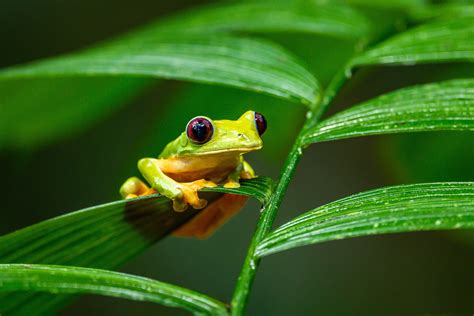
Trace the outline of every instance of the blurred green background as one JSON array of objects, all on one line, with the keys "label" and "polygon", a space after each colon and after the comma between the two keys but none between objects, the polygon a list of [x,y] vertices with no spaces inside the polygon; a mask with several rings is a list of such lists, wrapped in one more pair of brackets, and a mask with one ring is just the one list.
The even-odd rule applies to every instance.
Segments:
[{"label": "blurred green background", "polygon": [[[264,113],[269,123],[263,150],[247,157],[258,173],[275,178],[302,123],[305,111],[303,106],[241,90],[172,81],[147,81],[142,93],[118,109],[93,122],[85,131],[68,130],[66,121],[63,140],[35,148],[0,150],[0,166],[2,199],[0,233],[4,234],[39,221],[85,207],[118,199],[118,187],[128,176],[138,174],[136,163],[140,157],[157,155],[165,144],[181,132],[189,118],[201,114],[216,118],[236,118],[248,108]],[[453,315],[471,315],[474,310],[474,232],[465,231],[460,233],[430,232],[359,238],[333,242],[298,249],[264,258],[258,274],[248,309],[248,315]],[[450,132],[374,137],[317,144],[307,150],[287,193],[275,224],[280,225],[306,210],[347,195],[369,189],[393,184],[436,181],[474,180],[474,140],[471,134]],[[2,67],[75,50],[177,11],[195,6],[205,1],[115,1],[3,0],[0,12],[2,45],[0,63]],[[258,204],[252,200],[243,211],[208,240],[167,238],[122,268],[126,272],[146,276],[198,290],[225,301],[230,298],[258,217]],[[343,90],[329,114],[381,93],[412,84],[452,78],[473,77],[474,67],[463,63],[404,67],[367,68],[357,72]],[[266,36],[280,43],[302,59],[324,85],[352,54],[353,43],[328,37],[290,34]],[[179,316],[183,312],[151,304],[91,296],[82,298],[62,312],[63,315],[103,314],[112,315],[147,315],[153,313]],[[390,32],[393,27],[400,27],[397,12],[378,9],[365,9],[366,13]],[[129,84],[143,84],[138,78]]]}]

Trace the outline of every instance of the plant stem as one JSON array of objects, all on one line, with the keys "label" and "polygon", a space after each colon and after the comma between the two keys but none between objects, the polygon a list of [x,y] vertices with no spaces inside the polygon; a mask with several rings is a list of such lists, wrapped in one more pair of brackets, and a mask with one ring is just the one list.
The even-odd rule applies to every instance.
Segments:
[{"label": "plant stem", "polygon": [[303,153],[304,144],[303,141],[306,130],[318,123],[320,119],[336,95],[336,94],[350,75],[351,74],[347,71],[348,67],[344,67],[342,71],[336,74],[331,81],[321,99],[307,113],[306,120],[295,141],[291,150],[288,155],[276,186],[269,200],[266,204],[261,213],[256,229],[249,246],[246,258],[239,276],[237,282],[231,304],[231,315],[236,316],[243,315],[260,260],[255,254],[255,250],[259,242],[270,232],[285,193]]},{"label": "plant stem", "polygon": [[[270,199],[262,211],[257,226],[256,230],[251,241],[245,261],[238,279],[231,305],[231,315],[242,315],[244,311],[255,275],[260,259],[255,256],[255,250],[259,242],[269,233],[286,190],[302,154],[301,146],[299,142],[302,138],[304,127],[300,132],[296,141],[286,160],[285,164],[276,187]],[[305,125],[310,122],[307,118]]]}]

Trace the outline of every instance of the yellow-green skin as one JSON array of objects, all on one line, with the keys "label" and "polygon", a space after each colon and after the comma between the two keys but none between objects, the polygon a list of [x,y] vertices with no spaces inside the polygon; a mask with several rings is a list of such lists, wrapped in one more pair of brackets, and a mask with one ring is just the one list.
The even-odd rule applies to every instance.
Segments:
[{"label": "yellow-green skin", "polygon": [[255,124],[254,111],[247,111],[237,120],[213,120],[214,131],[211,139],[203,144],[197,144],[190,141],[187,136],[186,131],[173,141],[168,144],[157,158],[143,158],[138,163],[138,169],[149,184],[151,188],[136,177],[129,178],[121,187],[120,192],[124,198],[131,198],[155,193],[157,192],[173,200],[173,206],[176,211],[183,211],[190,205],[197,209],[207,206],[207,201],[200,199],[197,194],[198,190],[204,187],[211,187],[222,183],[225,187],[239,187],[239,178],[254,178],[254,172],[248,163],[244,161],[242,155],[248,152],[261,149],[263,144]]}]

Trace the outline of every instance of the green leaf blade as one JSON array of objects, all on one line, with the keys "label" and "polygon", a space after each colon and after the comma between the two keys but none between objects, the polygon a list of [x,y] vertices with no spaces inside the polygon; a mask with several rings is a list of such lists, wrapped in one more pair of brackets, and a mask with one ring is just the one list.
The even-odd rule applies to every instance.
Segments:
[{"label": "green leaf blade", "polygon": [[445,3],[434,5],[421,6],[413,8],[409,11],[410,18],[416,21],[423,21],[431,19],[456,19],[460,17],[474,17],[474,5],[471,3],[451,3],[447,2],[449,3]]},{"label": "green leaf blade", "polygon": [[211,37],[183,36],[176,35],[172,37],[163,37],[150,40],[130,40],[118,41],[92,49],[30,64],[6,69],[0,72],[0,84],[4,80],[45,77],[50,78],[112,76],[174,79],[213,84],[226,85],[267,94],[307,104],[316,103],[320,88],[315,78],[290,54],[278,46],[269,42],[259,40],[227,36]]},{"label": "green leaf blade", "polygon": [[460,79],[437,83],[421,85],[398,90],[365,102],[334,115],[309,130],[306,134],[304,140],[305,144],[363,136],[398,133],[447,130],[456,131],[474,131],[474,79]]},{"label": "green leaf blade", "polygon": [[321,3],[297,2],[288,1],[280,3],[276,2],[246,3],[239,4],[213,5],[174,16],[145,28],[142,32],[150,37],[169,32],[190,32],[203,33],[236,32],[270,33],[275,32],[292,32],[327,35],[347,39],[355,39],[369,36],[371,26],[366,17],[350,7],[331,3],[330,5]]},{"label": "green leaf blade", "polygon": [[253,197],[257,199],[260,203],[265,204],[271,196],[273,188],[273,180],[268,177],[260,176],[250,180],[241,180],[242,186],[238,188],[227,188],[220,186],[211,188],[207,188],[203,189],[203,192],[216,192],[236,194],[244,195]]},{"label": "green leaf blade", "polygon": [[[99,120],[125,102],[117,98],[126,94],[127,100],[140,93],[155,78],[171,79],[223,85],[249,90],[307,104],[317,103],[320,92],[319,83],[293,57],[278,47],[267,42],[245,39],[240,36],[228,37],[229,33],[252,33],[265,34],[279,32],[318,34],[346,39],[361,40],[370,36],[371,26],[366,17],[348,6],[338,5],[313,4],[302,2],[272,3],[221,4],[201,8],[157,22],[87,50],[32,63],[13,67],[0,71],[0,94],[2,105],[10,115],[0,116],[0,147],[17,148],[34,148],[74,134]],[[82,117],[65,132],[64,125],[70,117]],[[137,81],[135,84],[121,83],[121,81]],[[10,95],[13,90],[20,98]],[[41,113],[41,119],[37,119],[36,113]],[[94,81],[101,81],[97,86]]]},{"label": "green leaf blade", "polygon": [[147,301],[161,304],[167,306],[181,308],[196,313],[210,315],[227,315],[227,310],[224,304],[214,299],[200,293],[173,285],[146,278],[111,271],[87,268],[49,265],[5,264],[0,264],[0,292],[24,291],[47,292],[53,294],[95,294],[139,301]]},{"label": "green leaf blade", "polygon": [[442,20],[423,25],[395,36],[383,42],[379,45],[367,51],[354,59],[351,63],[351,67],[356,67],[370,65],[409,65],[423,63],[462,62],[474,62],[474,19],[471,17],[465,17],[456,19]]},{"label": "green leaf blade", "polygon": [[0,118],[0,149],[4,147],[16,149],[23,149],[46,144],[53,141],[59,137],[71,137],[83,129],[97,123],[106,116],[132,99],[135,94],[150,85],[150,80],[138,78],[64,78],[60,80],[39,78],[22,80],[11,80],[0,82],[1,113]]},{"label": "green leaf blade", "polygon": [[464,183],[432,183],[409,185],[404,185],[378,189],[357,194],[325,205],[304,214],[277,229],[266,237],[257,247],[256,254],[262,256],[301,246],[346,238],[379,234],[429,230],[460,229],[474,228],[474,183],[469,181]]},{"label": "green leaf blade", "polygon": [[[0,237],[0,263],[56,264],[106,269],[114,269],[142,252],[196,215],[198,211],[191,209],[181,213],[173,212],[171,200],[159,195],[154,195],[135,199],[118,201],[84,209],[48,220]],[[67,297],[56,297],[52,299],[44,298],[45,294],[8,294],[0,296],[0,313],[13,313],[26,308],[51,314]],[[242,181],[240,189],[210,188],[200,194],[211,202],[218,198],[222,192],[257,197],[262,203],[271,190],[271,179],[264,177],[259,177],[251,180]]]}]

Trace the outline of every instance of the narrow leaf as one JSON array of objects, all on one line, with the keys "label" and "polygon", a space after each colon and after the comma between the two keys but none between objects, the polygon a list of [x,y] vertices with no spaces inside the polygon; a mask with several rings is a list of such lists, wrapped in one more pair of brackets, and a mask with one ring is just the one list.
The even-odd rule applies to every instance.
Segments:
[{"label": "narrow leaf", "polygon": [[215,37],[169,35],[169,37],[144,38],[132,36],[80,52],[0,70],[0,108],[3,115],[0,115],[0,147],[20,147],[37,146],[52,140],[72,134],[104,116],[135,95],[150,83],[150,78],[160,78],[182,80],[230,86],[254,91],[308,104],[314,103],[318,99],[320,87],[315,78],[292,56],[280,47],[265,41],[225,36]]},{"label": "narrow leaf", "polygon": [[371,7],[385,9],[402,11],[409,9],[427,5],[428,1],[424,0],[386,0],[382,1],[376,0],[347,0],[343,2],[348,4],[353,5],[371,8]]},{"label": "narrow leaf", "polygon": [[135,38],[118,41],[80,52],[6,69],[0,72],[0,80],[43,77],[56,78],[76,76],[112,76],[145,77],[175,79],[232,86],[268,94],[309,104],[315,102],[319,91],[319,86],[313,76],[300,65],[298,61],[280,47],[265,41],[226,36],[216,37],[181,36],[176,35],[153,38]]},{"label": "narrow leaf", "polygon": [[352,61],[352,67],[357,66],[383,64],[391,65],[398,64],[404,64],[409,65],[421,63],[464,62],[474,62],[474,19],[470,17],[459,18],[443,20],[423,25],[395,36],[383,42],[379,45],[367,51]]},{"label": "narrow leaf", "polygon": [[215,192],[236,194],[254,197],[263,204],[265,204],[272,194],[273,182],[271,179],[272,178],[260,176],[251,180],[245,180],[241,181],[242,185],[238,188],[226,188],[222,186],[219,186],[211,188],[205,188],[201,191],[206,192]]},{"label": "narrow leaf", "polygon": [[[47,220],[4,236],[0,237],[0,263],[33,263],[66,265],[110,269],[116,268],[142,252],[146,249],[194,216],[198,211],[190,209],[182,213],[173,212],[171,201],[161,195],[154,195],[136,199],[118,201],[92,207]],[[37,313],[51,313],[64,301],[65,297],[61,296],[45,299],[45,294],[11,294],[0,296],[0,312],[9,315],[14,312],[20,314],[24,312],[33,310]],[[240,189],[211,188],[206,190],[254,196],[263,202],[271,189],[271,179],[264,177],[260,177],[247,181],[243,181]],[[213,192],[201,192],[202,196],[210,201],[219,197],[221,193]]]},{"label": "narrow leaf", "polygon": [[167,306],[185,309],[195,314],[218,315],[228,315],[225,304],[200,293],[173,285],[138,276],[104,270],[66,266],[23,264],[0,264],[0,292],[24,291],[31,292],[48,292],[52,294],[94,294],[157,303]]},{"label": "narrow leaf", "polygon": [[474,79],[460,79],[437,83],[421,85],[402,89],[368,101],[345,110],[323,121],[308,131],[304,139],[305,144],[353,137],[382,134],[444,130],[463,131],[474,131]]},{"label": "narrow leaf", "polygon": [[124,78],[65,78],[58,80],[49,78],[0,81],[0,148],[4,147],[24,149],[33,146],[40,146],[61,137],[70,137],[93,124],[98,122],[121,106],[126,104],[137,92],[142,90],[149,85],[149,80],[138,78]]},{"label": "narrow leaf", "polygon": [[436,230],[474,228],[474,181],[464,183],[431,183],[388,187],[357,194],[319,207],[298,217],[269,234],[258,246],[255,254],[262,256],[301,246],[345,238],[378,234],[430,230]]},{"label": "narrow leaf", "polygon": [[[0,72],[0,109],[9,115],[0,116],[0,147],[34,147],[74,134],[102,118],[120,105],[143,90],[141,85],[121,85],[120,81],[143,81],[145,85],[151,81],[144,78],[166,78],[201,82],[224,85],[246,89],[305,103],[315,103],[320,90],[314,78],[297,63],[293,58],[276,46],[264,42],[233,38],[213,39],[212,35],[242,32],[262,33],[285,32],[311,33],[352,39],[367,38],[370,27],[365,17],[350,7],[339,5],[310,4],[304,1],[286,1],[279,3],[255,3],[216,5],[200,8],[159,21],[92,49],[47,60],[14,67]],[[187,39],[183,38],[184,34],[193,34]],[[72,123],[64,128],[64,122]],[[64,118],[75,117],[73,121]]]},{"label": "narrow leaf", "polygon": [[290,1],[278,2],[272,1],[270,2],[229,4],[212,5],[174,16],[147,27],[144,31],[150,36],[155,36],[164,32],[194,32],[198,33],[209,32],[256,32],[260,33],[281,32],[294,32],[326,35],[343,38],[355,39],[367,36],[370,29],[370,25],[366,17],[350,7],[336,4],[313,3],[306,1]]},{"label": "narrow leaf", "polygon": [[[14,67],[0,73],[0,108],[10,115],[0,116],[0,147],[33,147],[71,135],[99,120],[128,99],[116,99],[121,95],[134,96],[144,89],[140,86],[118,85],[121,80],[139,80],[131,77],[166,78],[226,85],[250,90],[305,103],[315,103],[320,90],[314,78],[290,56],[279,48],[267,43],[235,38],[212,39],[210,34],[236,32],[251,32],[255,33],[288,32],[308,33],[355,39],[367,37],[370,27],[366,18],[350,7],[339,5],[310,4],[303,2],[287,2],[283,3],[255,3],[216,5],[201,8],[156,22],[101,46],[81,52],[47,60]],[[75,117],[74,122],[64,130],[63,117]],[[103,84],[103,89],[99,90],[93,77],[97,77]],[[194,34],[188,40],[181,38],[188,33]],[[37,119],[38,112],[49,119]]]},{"label": "narrow leaf", "polygon": [[422,21],[436,18],[439,19],[456,19],[460,17],[474,17],[474,5],[471,3],[442,3],[444,4],[432,5],[420,6],[412,8],[409,12],[411,18],[417,21]]}]

